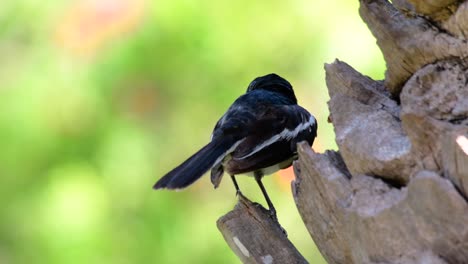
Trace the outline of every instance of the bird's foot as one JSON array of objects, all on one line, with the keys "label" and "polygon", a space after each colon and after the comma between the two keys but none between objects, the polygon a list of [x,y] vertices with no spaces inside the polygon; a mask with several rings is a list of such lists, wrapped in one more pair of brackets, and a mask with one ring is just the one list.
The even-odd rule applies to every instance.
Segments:
[{"label": "bird's foot", "polygon": [[275,208],[273,207],[268,210],[270,218],[276,223],[281,230],[283,234],[287,237],[287,233],[285,229],[283,228],[279,222]]},{"label": "bird's foot", "polygon": [[277,216],[277,214],[275,208],[273,208],[275,207],[271,208],[268,210],[271,220],[272,218],[275,222],[279,223]]}]

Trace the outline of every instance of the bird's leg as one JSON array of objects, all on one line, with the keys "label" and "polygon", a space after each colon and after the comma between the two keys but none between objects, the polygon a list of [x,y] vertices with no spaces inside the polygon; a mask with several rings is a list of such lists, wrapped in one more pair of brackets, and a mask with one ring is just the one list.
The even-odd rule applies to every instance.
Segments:
[{"label": "bird's leg", "polygon": [[269,207],[269,211],[273,218],[277,221],[276,209],[275,208],[269,197],[263,184],[261,181],[262,176],[263,176],[261,172],[254,172],[254,176],[264,196]]},{"label": "bird's leg", "polygon": [[236,196],[240,194],[241,194],[241,192],[237,182],[234,175],[230,175],[234,185],[236,189]]}]

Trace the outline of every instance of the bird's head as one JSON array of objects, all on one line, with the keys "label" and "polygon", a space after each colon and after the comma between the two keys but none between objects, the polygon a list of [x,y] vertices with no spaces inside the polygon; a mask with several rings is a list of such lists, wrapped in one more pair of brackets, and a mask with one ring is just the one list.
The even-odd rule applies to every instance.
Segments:
[{"label": "bird's head", "polygon": [[255,90],[266,90],[278,93],[290,99],[295,103],[298,103],[296,98],[292,87],[290,83],[285,79],[276,74],[272,73],[267,75],[255,78],[249,85],[247,91],[248,92]]}]

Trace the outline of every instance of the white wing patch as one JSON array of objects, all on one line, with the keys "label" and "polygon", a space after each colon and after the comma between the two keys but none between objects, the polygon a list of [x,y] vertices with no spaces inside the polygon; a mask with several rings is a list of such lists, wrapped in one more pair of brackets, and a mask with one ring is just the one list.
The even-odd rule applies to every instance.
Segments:
[{"label": "white wing patch", "polygon": [[226,156],[227,155],[234,151],[234,149],[236,149],[238,145],[242,143],[245,139],[244,137],[243,139],[242,139],[238,141],[234,144],[233,144],[231,148],[230,148],[222,155],[215,161],[214,165],[215,165],[222,161]]},{"label": "white wing patch", "polygon": [[315,118],[311,115],[309,120],[306,122],[299,124],[294,130],[290,130],[286,128],[283,131],[267,140],[256,146],[253,151],[241,157],[235,159],[239,160],[247,158],[251,156],[260,151],[266,147],[276,142],[281,139],[285,139],[289,140],[295,137],[301,132],[307,129],[315,124],[316,122]]}]

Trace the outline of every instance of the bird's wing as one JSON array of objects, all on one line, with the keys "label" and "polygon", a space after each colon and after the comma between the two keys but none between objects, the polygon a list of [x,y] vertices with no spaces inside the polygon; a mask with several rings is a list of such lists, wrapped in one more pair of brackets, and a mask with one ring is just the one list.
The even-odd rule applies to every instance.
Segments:
[{"label": "bird's wing", "polygon": [[289,142],[307,131],[315,137],[316,129],[316,120],[308,111],[298,105],[276,105],[274,106],[259,108],[261,112],[255,113],[256,118],[257,119],[245,124],[248,126],[245,129],[249,132],[232,154],[232,158],[236,160],[246,159],[276,143],[283,141],[285,142]]},{"label": "bird's wing", "polygon": [[249,101],[249,97],[248,94],[241,97],[233,103],[226,113],[220,118],[215,127],[212,134],[212,140],[215,138],[223,138],[227,136],[235,138],[239,140],[245,138],[250,132],[249,130],[258,118],[256,117],[263,112],[265,107],[261,104],[257,106]]}]

